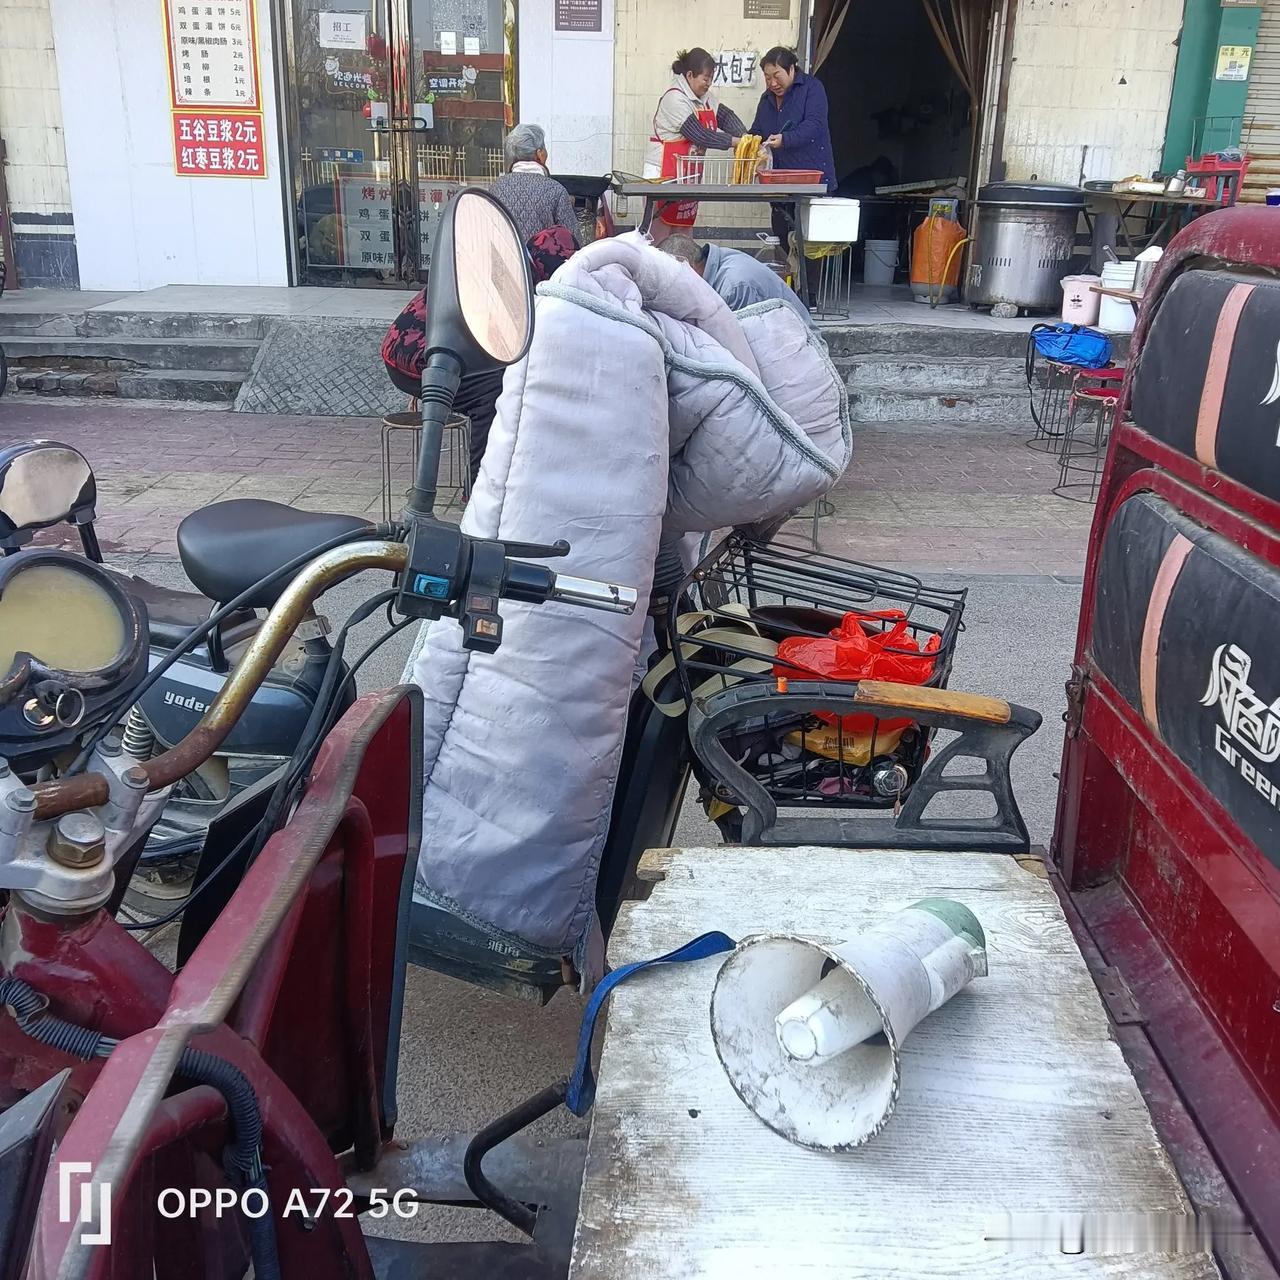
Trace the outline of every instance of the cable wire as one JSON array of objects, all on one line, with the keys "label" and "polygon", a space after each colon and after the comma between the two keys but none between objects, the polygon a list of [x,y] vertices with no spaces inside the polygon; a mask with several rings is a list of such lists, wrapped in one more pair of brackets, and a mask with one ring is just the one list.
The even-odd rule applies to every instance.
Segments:
[{"label": "cable wire", "polygon": [[121,923],[121,927],[128,931],[145,931],[159,928],[177,919],[236,859],[257,831],[256,823],[237,843],[230,853],[176,906],[163,916]]},{"label": "cable wire", "polygon": [[[229,616],[241,608],[264,588],[284,577],[292,576],[320,555],[351,542],[394,534],[396,526],[381,525],[352,531],[335,537],[299,555],[262,578],[230,601],[216,609],[204,622],[195,628],[156,665],[136,689],[129,691],[128,700],[130,705],[136,704],[179,659],[185,656]],[[83,773],[96,749],[116,726],[117,715],[108,716],[82,749],[64,776]]]},{"label": "cable wire", "polygon": [[254,845],[247,860],[250,865],[274,831],[276,821],[301,780],[306,776],[320,747],[339,717],[342,695],[371,656],[394,636],[417,620],[411,617],[399,620],[366,647],[340,680],[336,680],[327,701],[322,697],[330,672],[341,669],[341,656],[350,631],[395,597],[395,590],[375,595],[356,609],[339,632],[315,708],[324,708],[323,715],[316,719],[314,742],[307,735],[313,724],[310,720],[289,763],[289,768],[277,785],[263,817],[244,834],[234,847],[186,898],[161,917],[122,923],[122,928],[135,932],[157,929],[174,921],[232,865],[253,839]]},{"label": "cable wire", "polygon": [[248,860],[251,865],[275,829],[297,787],[310,768],[316,753],[336,718],[340,688],[346,684],[340,677],[345,646],[353,628],[366,620],[396,596],[396,590],[375,594],[352,613],[336,637],[320,688],[307,723],[291,756],[287,772],[281,779],[273,792],[258,828],[258,834]]}]

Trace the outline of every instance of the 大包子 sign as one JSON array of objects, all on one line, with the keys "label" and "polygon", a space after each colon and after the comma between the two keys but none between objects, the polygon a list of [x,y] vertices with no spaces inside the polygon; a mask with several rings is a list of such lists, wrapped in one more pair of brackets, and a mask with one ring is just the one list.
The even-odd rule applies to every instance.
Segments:
[{"label": "\u5927\u5305\u5b50 sign", "polygon": [[751,87],[755,82],[755,73],[759,56],[753,51],[720,50],[714,55],[716,62],[713,84],[717,86],[742,87]]}]

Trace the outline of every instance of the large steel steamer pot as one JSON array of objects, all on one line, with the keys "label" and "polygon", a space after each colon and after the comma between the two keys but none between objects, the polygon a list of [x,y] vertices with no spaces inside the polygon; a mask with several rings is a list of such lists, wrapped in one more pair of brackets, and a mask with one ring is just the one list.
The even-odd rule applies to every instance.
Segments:
[{"label": "large steel steamer pot", "polygon": [[1028,182],[991,183],[978,190],[978,229],[966,284],[966,300],[972,306],[991,306],[1014,315],[1018,310],[1057,311],[1061,303],[1060,281],[1067,272],[1074,252],[1077,225],[1085,204],[1085,193],[1078,188],[1059,184]]}]

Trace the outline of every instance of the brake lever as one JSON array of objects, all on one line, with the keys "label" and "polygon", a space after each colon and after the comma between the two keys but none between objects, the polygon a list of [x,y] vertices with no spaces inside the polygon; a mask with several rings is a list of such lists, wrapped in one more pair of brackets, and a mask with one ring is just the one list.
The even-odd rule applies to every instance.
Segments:
[{"label": "brake lever", "polygon": [[571,552],[571,545],[565,540],[561,539],[550,545],[542,544],[504,541],[499,544],[504,548],[504,553],[507,557],[540,559],[565,557]]}]

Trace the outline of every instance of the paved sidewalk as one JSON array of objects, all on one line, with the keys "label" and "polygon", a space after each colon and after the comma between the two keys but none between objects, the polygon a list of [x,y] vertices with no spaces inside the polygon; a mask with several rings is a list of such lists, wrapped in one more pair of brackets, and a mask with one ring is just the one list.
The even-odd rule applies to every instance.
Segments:
[{"label": "paved sidewalk", "polygon": [[850,468],[830,495],[837,513],[820,524],[822,542],[829,551],[874,563],[921,571],[948,571],[978,574],[1075,576],[1082,573],[1094,506],[1057,497],[1051,491],[1058,478],[1054,460],[1026,448],[1021,435],[940,427],[855,426],[855,452]]},{"label": "paved sidewalk", "polygon": [[[238,414],[109,403],[51,403],[7,397],[0,404],[0,445],[40,437],[62,440],[84,451],[99,478],[99,537],[107,551],[173,553],[175,528],[183,516],[201,504],[238,497],[263,497],[303,507],[381,518],[380,422],[375,419]],[[1050,460],[1025,448],[1017,436],[936,427],[857,426],[854,463],[831,495],[837,513],[819,523],[823,546],[834,553],[914,571],[1077,576],[1082,569],[1092,508],[1052,496],[1055,471]],[[401,491],[409,480],[408,441],[400,442],[396,477]],[[73,533],[55,529],[42,540],[75,546]]]},{"label": "paved sidewalk", "polygon": [[[0,445],[35,438],[51,438],[73,445],[86,455],[98,478],[98,534],[105,551],[175,553],[175,530],[182,517],[202,505],[231,498],[259,497],[303,507],[381,518],[380,422],[370,419],[288,417],[115,404],[69,406],[6,397],[0,404]],[[75,534],[51,530],[46,540],[76,545]]]}]

